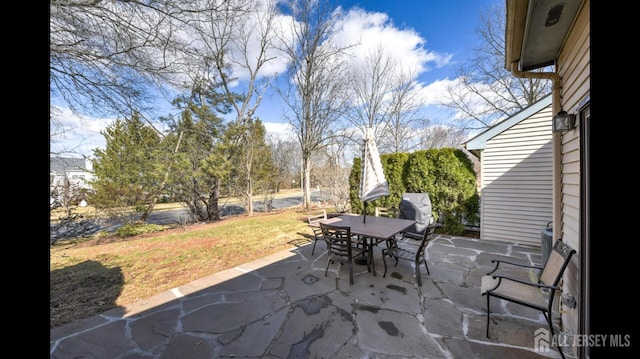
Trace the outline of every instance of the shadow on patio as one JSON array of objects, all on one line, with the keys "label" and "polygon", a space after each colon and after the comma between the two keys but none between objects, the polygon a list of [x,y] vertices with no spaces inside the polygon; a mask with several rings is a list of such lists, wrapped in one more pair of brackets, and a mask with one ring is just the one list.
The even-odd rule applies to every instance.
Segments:
[{"label": "shadow on patio", "polygon": [[50,358],[204,358],[235,357],[306,358],[310,357],[401,358],[560,358],[553,345],[549,351],[537,352],[534,347],[534,330],[547,327],[543,315],[538,311],[492,300],[490,339],[485,336],[486,314],[486,298],[480,295],[480,278],[492,269],[491,259],[498,257],[518,259],[532,264],[541,262],[540,247],[437,235],[426,250],[431,276],[422,271],[423,287],[417,287],[410,261],[400,261],[397,267],[391,266],[386,278],[382,278],[383,266],[379,248],[374,249],[377,273],[375,277],[362,265],[355,265],[355,283],[350,287],[346,266],[330,265],[328,276],[324,276],[327,260],[325,244],[319,242],[313,257],[309,243],[204,278],[140,302],[52,330],[50,334]]}]

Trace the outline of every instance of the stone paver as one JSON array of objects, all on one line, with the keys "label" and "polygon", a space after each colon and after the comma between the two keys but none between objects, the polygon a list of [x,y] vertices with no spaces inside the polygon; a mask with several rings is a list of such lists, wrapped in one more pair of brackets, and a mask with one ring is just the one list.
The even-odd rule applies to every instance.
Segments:
[{"label": "stone paver", "polygon": [[536,311],[493,300],[489,339],[486,335],[486,298],[480,295],[479,285],[481,276],[491,269],[491,258],[514,258],[534,264],[540,260],[540,247],[438,235],[427,250],[430,275],[422,268],[423,287],[416,286],[413,264],[402,260],[395,267],[393,261],[384,279],[380,248],[375,248],[377,276],[367,271],[364,265],[354,265],[355,284],[349,286],[347,266],[330,265],[326,276],[326,246],[319,242],[312,257],[309,243],[209,276],[123,308],[50,330],[50,358],[194,358],[508,358],[560,358],[554,347],[548,352],[535,352],[533,336],[535,329],[547,327],[544,317]]}]

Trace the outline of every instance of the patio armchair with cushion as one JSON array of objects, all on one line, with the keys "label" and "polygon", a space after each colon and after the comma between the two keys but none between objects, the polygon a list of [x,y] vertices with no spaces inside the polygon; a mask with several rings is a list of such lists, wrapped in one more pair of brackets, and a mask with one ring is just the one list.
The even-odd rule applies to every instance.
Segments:
[{"label": "patio armchair with cushion", "polygon": [[[552,337],[554,333],[552,321],[553,303],[556,291],[562,291],[559,284],[572,256],[576,251],[559,239],[555,243],[544,267],[528,265],[502,260],[492,260],[496,267],[481,279],[481,294],[487,296],[487,315],[486,336],[489,337],[490,314],[490,299],[493,297],[542,311],[547,322]],[[537,282],[523,280],[499,271],[507,268],[534,269],[539,271]],[[562,349],[558,346],[561,355],[564,359]]]}]

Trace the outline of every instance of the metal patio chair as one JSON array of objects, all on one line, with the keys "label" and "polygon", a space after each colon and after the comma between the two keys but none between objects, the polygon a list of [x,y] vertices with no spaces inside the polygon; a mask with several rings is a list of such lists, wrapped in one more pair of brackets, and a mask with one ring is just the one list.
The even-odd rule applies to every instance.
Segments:
[{"label": "metal patio chair", "polygon": [[376,207],[375,210],[375,216],[380,216],[394,218],[398,218],[399,212],[397,208],[385,207]]},{"label": "metal patio chair", "polygon": [[[398,218],[399,214],[399,210],[397,208],[391,207],[375,207],[375,216],[378,217]],[[381,241],[374,241],[374,246],[377,246]],[[394,239],[390,239],[386,241],[390,241]]]},{"label": "metal patio chair", "polygon": [[[487,296],[487,316],[486,335],[489,339],[490,311],[490,298],[494,297],[542,311],[547,321],[551,335],[554,335],[552,320],[553,304],[556,291],[561,291],[561,287],[558,285],[571,258],[577,252],[559,239],[555,243],[544,267],[523,264],[502,260],[492,260],[496,267],[481,279],[481,294]],[[517,268],[532,268],[540,271],[537,282],[529,282],[498,272],[499,269],[506,269],[501,264],[511,265]],[[560,356],[565,357],[559,345]]]},{"label": "metal patio chair", "polygon": [[[327,219],[327,214],[325,209],[317,213],[308,213],[307,215],[308,225],[314,224]],[[314,235],[314,241],[311,255],[315,255],[314,254],[316,243],[319,239],[323,239],[322,231],[320,227],[311,227]]]},{"label": "metal patio chair", "polygon": [[405,241],[401,241],[392,239],[387,241],[387,248],[382,250],[382,254],[385,271],[384,272],[383,277],[385,277],[387,272],[387,266],[386,257],[388,256],[394,258],[396,267],[400,259],[410,261],[414,263],[417,286],[422,286],[422,279],[420,271],[420,265],[424,264],[428,274],[430,274],[425,255],[427,245],[432,238],[435,231],[436,225],[433,224],[425,228],[420,241],[418,245]]},{"label": "metal patio chair", "polygon": [[350,227],[346,226],[342,226],[320,223],[320,227],[322,231],[324,239],[327,245],[328,259],[325,271],[325,277],[328,273],[329,265],[333,263],[338,262],[340,266],[347,264],[348,268],[350,285],[354,284],[353,267],[354,259],[356,255],[364,254],[367,259],[367,267],[370,271],[370,263],[366,241],[361,241],[363,248],[357,247],[358,241],[357,237],[352,236]]}]

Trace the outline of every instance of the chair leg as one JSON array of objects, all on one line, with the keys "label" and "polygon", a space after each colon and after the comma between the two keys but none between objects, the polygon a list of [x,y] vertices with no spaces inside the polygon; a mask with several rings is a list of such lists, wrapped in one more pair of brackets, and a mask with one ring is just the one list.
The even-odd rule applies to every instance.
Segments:
[{"label": "chair leg", "polygon": [[426,257],[423,257],[423,262],[427,271],[427,274],[430,275],[430,274],[427,262]]},{"label": "chair leg", "polygon": [[386,277],[387,270],[387,266],[386,259],[385,259],[387,255],[383,249],[382,253],[382,257],[384,266],[384,269],[383,278]]},{"label": "chair leg", "polygon": [[331,264],[332,260],[330,257],[327,262],[327,265],[325,271],[325,277],[326,277],[328,273],[329,265]]},{"label": "chair leg", "polygon": [[419,287],[423,286],[422,285],[422,282],[420,269],[420,265],[419,261],[416,261],[415,266],[416,281]]},{"label": "chair leg", "polygon": [[558,343],[557,347],[560,354],[562,358],[562,359],[566,359],[565,355],[564,354],[560,345]]},{"label": "chair leg", "polygon": [[487,298],[487,316],[486,333],[486,337],[489,338],[489,332],[490,314],[490,295],[488,294],[486,294]]},{"label": "chair leg", "polygon": [[314,254],[315,248],[317,240],[317,237],[314,241],[314,243],[312,249],[312,257]]},{"label": "chair leg", "polygon": [[368,271],[368,272],[372,272],[374,276],[376,276],[374,259],[373,252],[373,247],[372,243],[368,243],[367,246],[368,251],[367,251]]},{"label": "chair leg", "polygon": [[[547,320],[549,327],[551,336],[552,338],[555,334],[554,333],[552,321],[552,315],[550,311],[548,315],[546,312],[543,312],[544,315]],[[562,358],[565,359],[565,357],[560,344],[560,343],[558,339],[558,343],[556,346],[558,349]]]},{"label": "chair leg", "polygon": [[549,325],[550,331],[551,336],[553,336],[555,334],[553,328],[551,314],[551,312],[550,311],[548,315],[547,312],[545,312],[543,311],[544,316],[547,321],[548,325]]},{"label": "chair leg", "polygon": [[349,279],[350,285],[353,285],[354,283],[353,269],[353,265],[352,261],[349,261],[348,266],[349,275]]}]

